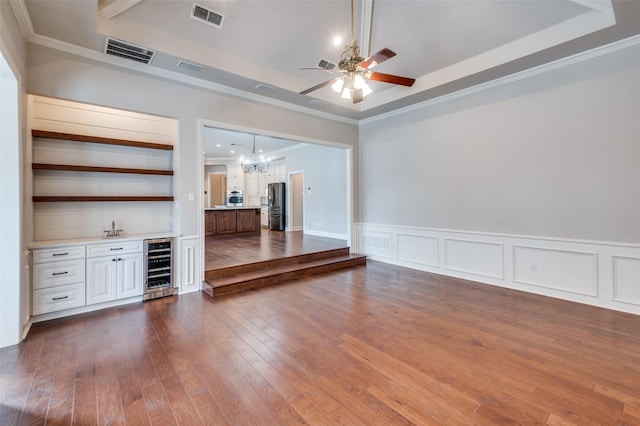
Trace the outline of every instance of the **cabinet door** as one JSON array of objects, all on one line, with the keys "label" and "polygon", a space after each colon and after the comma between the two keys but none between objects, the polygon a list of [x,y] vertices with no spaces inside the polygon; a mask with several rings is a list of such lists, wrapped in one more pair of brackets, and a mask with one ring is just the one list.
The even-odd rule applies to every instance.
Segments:
[{"label": "cabinet door", "polygon": [[263,207],[262,209],[261,207],[261,226],[266,227],[268,227],[268,209]]},{"label": "cabinet door", "polygon": [[245,197],[259,197],[259,175],[250,174],[245,176],[245,194],[244,192]]},{"label": "cabinet door", "polygon": [[205,235],[214,235],[216,232],[216,212],[214,211],[208,211],[206,212],[205,213]]},{"label": "cabinet door", "polygon": [[220,210],[215,212],[216,216],[216,230],[217,234],[232,233],[236,232],[236,210]]},{"label": "cabinet door", "polygon": [[116,294],[115,279],[117,260],[117,256],[102,257],[87,259],[86,303],[87,305],[109,301],[116,299]]},{"label": "cabinet door", "polygon": [[248,232],[256,230],[256,210],[252,209],[245,210],[237,210],[237,232]]},{"label": "cabinet door", "polygon": [[134,254],[128,255],[119,256],[117,261],[116,294],[118,299],[135,296],[142,295],[143,291],[142,254]]},{"label": "cabinet door", "polygon": [[259,196],[262,197],[266,197],[267,195],[267,175],[265,174],[260,174],[259,177]]}]

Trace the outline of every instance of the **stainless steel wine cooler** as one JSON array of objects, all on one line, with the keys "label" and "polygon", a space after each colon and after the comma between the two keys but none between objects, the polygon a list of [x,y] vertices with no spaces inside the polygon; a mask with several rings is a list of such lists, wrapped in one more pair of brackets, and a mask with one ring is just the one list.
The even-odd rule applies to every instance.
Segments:
[{"label": "stainless steel wine cooler", "polygon": [[173,238],[144,240],[144,279],[145,285],[144,300],[148,300],[173,295],[176,293],[173,283]]}]

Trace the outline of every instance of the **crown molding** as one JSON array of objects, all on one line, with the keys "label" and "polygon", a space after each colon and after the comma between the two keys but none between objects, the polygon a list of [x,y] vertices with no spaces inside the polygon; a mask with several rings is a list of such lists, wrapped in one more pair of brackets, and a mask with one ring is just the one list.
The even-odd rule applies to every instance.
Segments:
[{"label": "crown molding", "polygon": [[98,12],[98,18],[105,20],[109,20],[113,18],[134,6],[142,0],[116,0],[103,7],[99,7]]},{"label": "crown molding", "polygon": [[24,0],[8,0],[12,8],[20,29],[25,40],[29,41],[35,34],[32,22],[27,8]]},{"label": "crown molding", "polygon": [[640,35],[636,35],[625,39],[617,41],[582,52],[525,70],[454,92],[385,113],[359,120],[359,125],[363,125],[426,108],[489,89],[494,88],[537,75],[548,72],[611,53],[638,45],[640,42]]}]

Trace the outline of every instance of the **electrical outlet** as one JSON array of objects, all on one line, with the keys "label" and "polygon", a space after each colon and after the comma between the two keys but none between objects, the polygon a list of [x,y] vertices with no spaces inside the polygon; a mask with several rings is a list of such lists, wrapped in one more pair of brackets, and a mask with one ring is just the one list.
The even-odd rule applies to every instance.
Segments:
[{"label": "electrical outlet", "polygon": [[532,273],[536,273],[537,271],[537,265],[531,265],[531,271]]}]

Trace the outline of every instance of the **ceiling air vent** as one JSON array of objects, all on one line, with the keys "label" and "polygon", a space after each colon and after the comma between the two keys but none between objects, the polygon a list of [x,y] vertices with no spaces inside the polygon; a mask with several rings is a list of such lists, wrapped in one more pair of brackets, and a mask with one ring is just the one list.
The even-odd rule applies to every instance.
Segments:
[{"label": "ceiling air vent", "polygon": [[195,19],[213,26],[221,30],[224,19],[224,15],[202,6],[194,2],[191,11],[191,18]]},{"label": "ceiling air vent", "polygon": [[200,65],[199,65],[182,60],[181,60],[177,63],[177,67],[183,69],[195,72],[199,72],[204,68]]},{"label": "ceiling air vent", "polygon": [[336,64],[329,61],[325,59],[321,58],[318,63],[317,67],[323,69],[328,70],[332,70],[336,68]]},{"label": "ceiling air vent", "polygon": [[107,37],[105,45],[105,54],[116,56],[127,59],[146,64],[149,64],[153,59],[156,53],[155,51],[123,41]]}]

